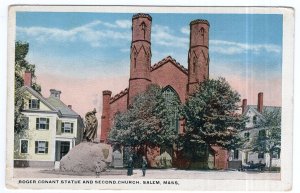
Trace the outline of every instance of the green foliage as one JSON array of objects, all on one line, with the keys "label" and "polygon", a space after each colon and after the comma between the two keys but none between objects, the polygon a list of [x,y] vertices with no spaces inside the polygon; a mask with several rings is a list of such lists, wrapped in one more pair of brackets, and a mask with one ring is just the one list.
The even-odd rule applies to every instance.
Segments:
[{"label": "green foliage", "polygon": [[[160,146],[172,146],[174,142],[177,137],[178,131],[171,126],[172,116],[175,113],[179,113],[179,101],[174,98],[174,99],[170,101],[165,100],[162,90],[159,86],[155,85],[150,85],[146,91],[136,96],[133,102],[127,111],[116,114],[114,118],[114,124],[110,132],[109,136],[109,140],[114,141],[126,146],[136,147],[140,148]],[[168,108],[171,104],[173,108]]]},{"label": "green foliage", "polygon": [[[14,130],[17,134],[18,133],[24,130],[28,127],[28,120],[21,112],[24,105],[24,97],[26,97],[20,90],[24,84],[23,78],[23,74],[25,71],[29,71],[32,73],[32,77],[35,78],[35,65],[28,63],[26,59],[29,49],[29,44],[18,41],[15,44],[15,99],[14,120]],[[40,92],[42,87],[34,82],[33,81],[32,88],[38,92]]]},{"label": "green foliage", "polygon": [[263,117],[258,123],[258,127],[263,128],[263,129],[260,135],[258,134],[253,138],[252,143],[252,147],[253,147],[252,151],[262,153],[269,153],[270,157],[270,168],[272,167],[271,162],[272,155],[276,152],[280,152],[281,146],[281,109],[277,108],[270,110],[264,109],[262,113]]},{"label": "green foliage", "polygon": [[191,157],[195,158],[205,154],[209,150],[211,150],[211,145],[217,145],[229,149],[234,149],[239,145],[240,139],[238,131],[245,127],[246,118],[236,113],[239,108],[240,95],[230,87],[229,83],[223,78],[219,78],[215,80],[211,79],[206,80],[200,84],[198,90],[190,97],[184,107],[184,112],[186,120],[186,131],[180,139],[180,143],[185,152],[189,153]]}]

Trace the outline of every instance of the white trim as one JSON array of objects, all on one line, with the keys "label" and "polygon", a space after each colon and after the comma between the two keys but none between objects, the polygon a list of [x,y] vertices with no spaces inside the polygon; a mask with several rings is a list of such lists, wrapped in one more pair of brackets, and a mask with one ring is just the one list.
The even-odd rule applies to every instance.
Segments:
[{"label": "white trim", "polygon": [[75,138],[73,137],[68,138],[66,137],[56,137],[55,140],[58,141],[71,141]]}]

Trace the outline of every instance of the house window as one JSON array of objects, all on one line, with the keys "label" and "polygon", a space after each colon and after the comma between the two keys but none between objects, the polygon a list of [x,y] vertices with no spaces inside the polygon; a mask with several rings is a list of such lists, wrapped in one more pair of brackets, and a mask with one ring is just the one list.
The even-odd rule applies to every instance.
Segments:
[{"label": "house window", "polygon": [[49,128],[49,118],[36,118],[36,129],[39,130],[48,130]]},{"label": "house window", "polygon": [[251,133],[247,132],[245,133],[244,134],[244,138],[247,140],[249,140],[250,134]]},{"label": "house window", "polygon": [[74,123],[64,122],[62,123],[61,132],[64,133],[73,133],[73,127]]},{"label": "house window", "polygon": [[234,150],[234,159],[238,159],[239,157],[239,150]]},{"label": "house window", "polygon": [[47,154],[48,152],[48,141],[35,141],[35,153]]},{"label": "house window", "polygon": [[41,102],[37,99],[30,99],[29,102],[29,109],[39,109],[40,107],[39,103]]},{"label": "house window", "polygon": [[258,154],[258,159],[263,159],[264,158],[264,154],[265,153],[261,152],[259,153]]},{"label": "house window", "polygon": [[260,130],[258,134],[258,136],[261,140],[262,139],[266,138],[266,130]]},{"label": "house window", "polygon": [[256,125],[257,123],[257,116],[255,116],[257,115],[253,116],[253,124]]},{"label": "house window", "polygon": [[26,140],[22,139],[21,141],[20,139],[20,152],[23,153],[28,153],[28,140]]},{"label": "house window", "polygon": [[279,149],[275,151],[274,151],[272,155],[272,158],[279,159],[280,159],[280,149]]}]

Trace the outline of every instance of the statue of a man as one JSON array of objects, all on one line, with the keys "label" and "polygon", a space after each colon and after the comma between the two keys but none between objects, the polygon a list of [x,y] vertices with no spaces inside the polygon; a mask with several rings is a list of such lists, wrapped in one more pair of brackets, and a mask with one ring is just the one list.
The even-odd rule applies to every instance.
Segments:
[{"label": "statue of a man", "polygon": [[94,107],[93,111],[87,112],[85,116],[85,124],[84,139],[86,139],[88,141],[93,141],[96,137],[98,125],[98,121],[95,114],[96,114],[96,110]]}]

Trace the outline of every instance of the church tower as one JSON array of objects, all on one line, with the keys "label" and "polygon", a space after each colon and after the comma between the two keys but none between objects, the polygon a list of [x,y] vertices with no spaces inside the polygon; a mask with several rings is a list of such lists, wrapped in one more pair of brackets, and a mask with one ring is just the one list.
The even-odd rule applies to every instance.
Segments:
[{"label": "church tower", "polygon": [[129,89],[129,93],[128,100],[130,106],[135,96],[140,93],[146,90],[147,86],[149,85],[151,81],[150,77],[151,57],[151,29],[152,17],[147,14],[139,13],[132,16],[132,37],[130,57],[130,70]]},{"label": "church tower", "polygon": [[205,79],[209,78],[209,21],[205,20],[198,19],[193,21],[190,24],[190,44],[188,56],[188,95],[192,95],[196,90],[200,82],[204,81]]}]

